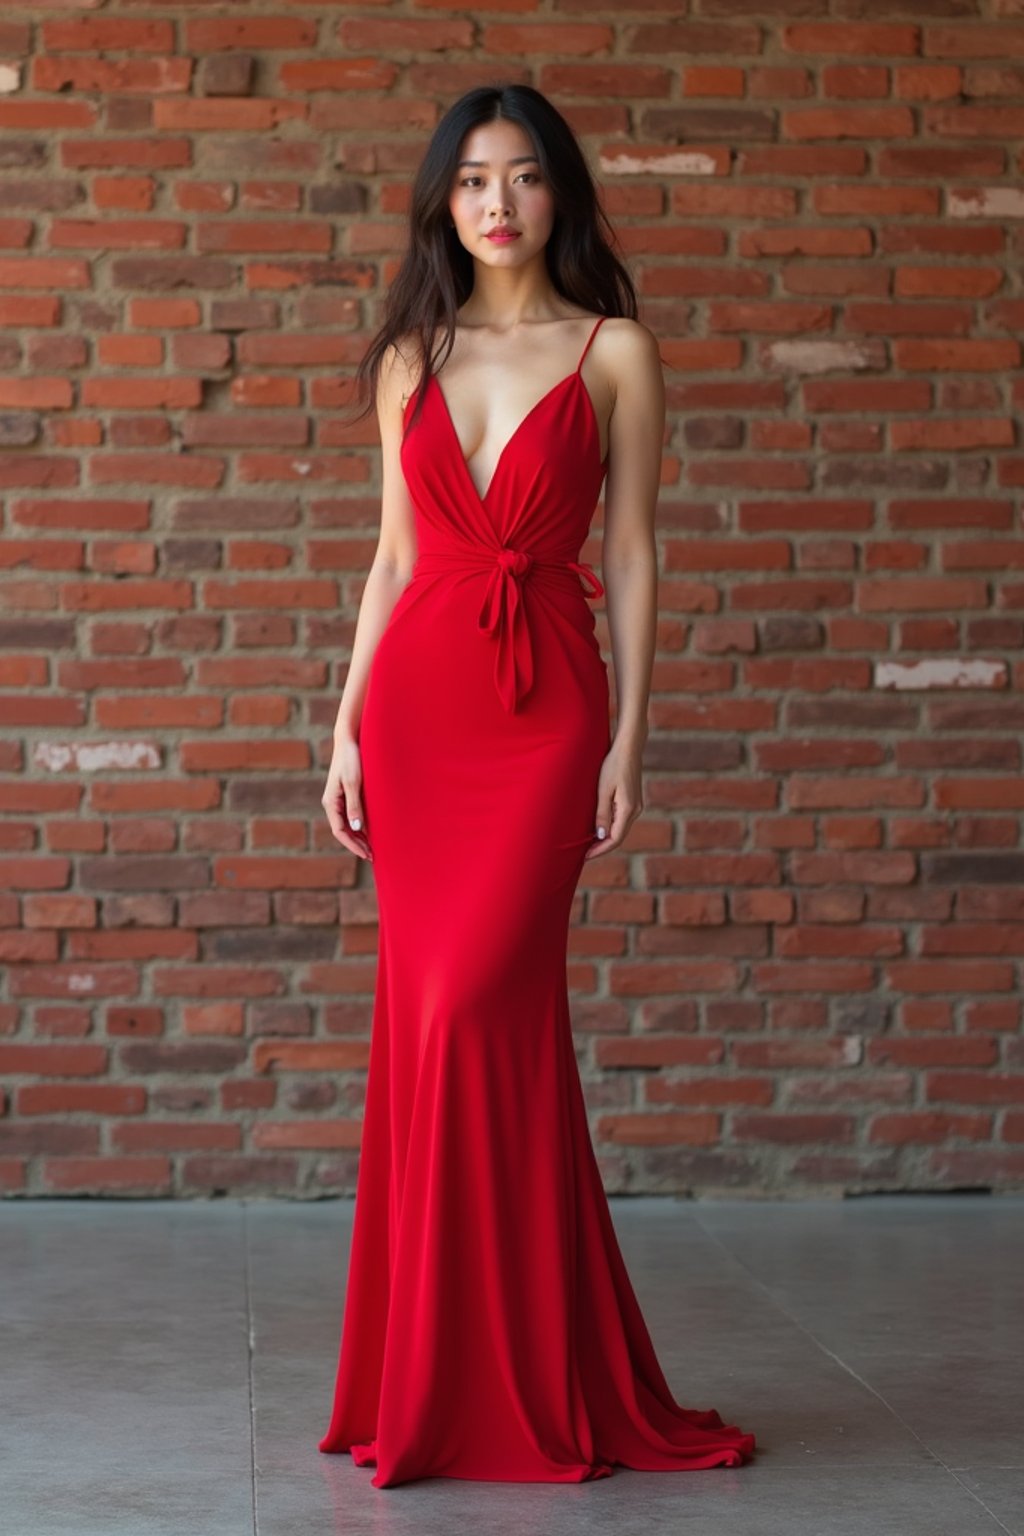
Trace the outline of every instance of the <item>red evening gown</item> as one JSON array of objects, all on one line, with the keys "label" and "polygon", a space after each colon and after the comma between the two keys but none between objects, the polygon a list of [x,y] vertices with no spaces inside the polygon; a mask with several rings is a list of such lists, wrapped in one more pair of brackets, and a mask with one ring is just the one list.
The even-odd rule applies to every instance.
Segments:
[{"label": "red evening gown", "polygon": [[537,400],[504,448],[484,496],[475,488],[439,383],[429,377],[423,415],[405,432],[400,458],[415,512],[419,557],[374,652],[360,727],[364,812],[378,899],[378,968],[347,1290],[331,1422],[318,1447],[376,1468],[376,1488],[433,1476],[481,1480],[575,1482],[610,1475],[614,1464],[650,1471],[742,1464],[753,1453],[756,1439],[709,1410],[681,1408],[669,1390],[620,1253],[590,1136],[571,1030],[566,971],[569,908],[594,831],[599,768],[610,744],[608,678],[586,597],[603,595],[597,576],[577,561],[606,475],[594,409],[580,370],[599,318],[573,371]]}]

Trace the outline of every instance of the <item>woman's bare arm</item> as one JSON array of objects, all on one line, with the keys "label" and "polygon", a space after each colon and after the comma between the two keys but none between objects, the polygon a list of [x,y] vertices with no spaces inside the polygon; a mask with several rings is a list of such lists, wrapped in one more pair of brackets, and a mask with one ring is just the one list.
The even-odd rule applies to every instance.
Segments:
[{"label": "woman's bare arm", "polygon": [[377,398],[377,409],[382,451],[382,494],[380,531],[377,549],[366,580],[360,604],[349,667],[334,730],[335,742],[342,738],[357,740],[366,685],[375,649],[404,586],[409,582],[416,556],[414,513],[399,459],[403,409],[410,387],[408,367],[391,345],[384,354]]},{"label": "woman's bare arm", "polygon": [[616,680],[617,719],[615,733],[599,775],[595,821],[595,838],[584,859],[601,856],[622,844],[630,826],[643,809],[642,760],[647,734],[647,713],[656,637],[657,603],[657,562],[655,520],[665,423],[665,392],[660,357],[654,335],[640,322],[620,317],[603,327],[610,332],[605,352],[614,387],[614,402],[609,427],[609,466],[605,489],[605,525],[601,563]]},{"label": "woman's bare arm", "polygon": [[414,512],[400,463],[403,409],[411,386],[408,366],[392,345],[384,354],[377,394],[377,411],[382,447],[382,495],[380,536],[360,600],[351,658],[334,727],[332,760],[321,802],[336,840],[361,857],[372,859],[362,800],[362,768],[358,738],[366,687],[375,651],[401,593],[410,579],[416,556]]},{"label": "woman's bare arm", "polygon": [[614,322],[610,363],[615,382],[615,400],[609,426],[609,468],[606,482],[602,574],[607,594],[607,611],[616,679],[617,737],[643,743],[647,733],[647,708],[655,648],[657,605],[657,561],[655,517],[660,481],[666,411],[663,372],[656,339],[649,329],[639,322],[620,319]]}]

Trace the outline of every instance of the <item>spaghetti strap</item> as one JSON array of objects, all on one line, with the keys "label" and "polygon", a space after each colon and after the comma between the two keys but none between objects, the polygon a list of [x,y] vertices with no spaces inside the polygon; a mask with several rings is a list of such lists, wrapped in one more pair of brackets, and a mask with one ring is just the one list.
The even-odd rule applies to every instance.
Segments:
[{"label": "spaghetti strap", "polygon": [[592,329],[577,365],[576,373],[579,373],[594,336],[601,324],[607,317],[602,315],[598,319]]}]

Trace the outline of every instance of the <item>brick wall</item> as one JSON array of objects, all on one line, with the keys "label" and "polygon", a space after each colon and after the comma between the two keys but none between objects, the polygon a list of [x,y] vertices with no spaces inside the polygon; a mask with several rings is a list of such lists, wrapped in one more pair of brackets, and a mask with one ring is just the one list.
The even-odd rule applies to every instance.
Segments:
[{"label": "brick wall", "polygon": [[12,1195],[350,1192],[355,1185],[376,949],[372,871],[333,842],[319,803],[362,580],[375,544],[379,478],[373,417],[355,434],[337,414],[399,252],[410,176],[442,109],[464,89],[508,71],[550,93],[580,132],[663,351],[670,409],[659,516],[661,611],[644,812],[621,856],[591,862],[578,892],[569,966],[582,1071],[609,1190],[806,1192],[1024,1184],[1024,1049],[1021,1034],[1024,575],[1021,330],[1024,320],[1024,7],[1019,0],[872,8],[823,0],[800,19],[720,3],[599,10],[582,0],[436,12],[427,4],[15,4],[0,18],[0,414],[3,588],[0,621],[0,1186]]}]

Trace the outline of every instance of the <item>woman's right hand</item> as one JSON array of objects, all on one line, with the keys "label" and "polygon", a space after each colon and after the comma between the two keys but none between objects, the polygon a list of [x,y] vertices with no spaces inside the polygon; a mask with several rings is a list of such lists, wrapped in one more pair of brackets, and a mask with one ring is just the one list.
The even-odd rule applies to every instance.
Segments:
[{"label": "woman's right hand", "polygon": [[362,803],[362,778],[361,759],[358,742],[350,737],[335,738],[335,746],[322,801],[334,838],[360,857],[372,860],[373,854],[367,839]]}]

